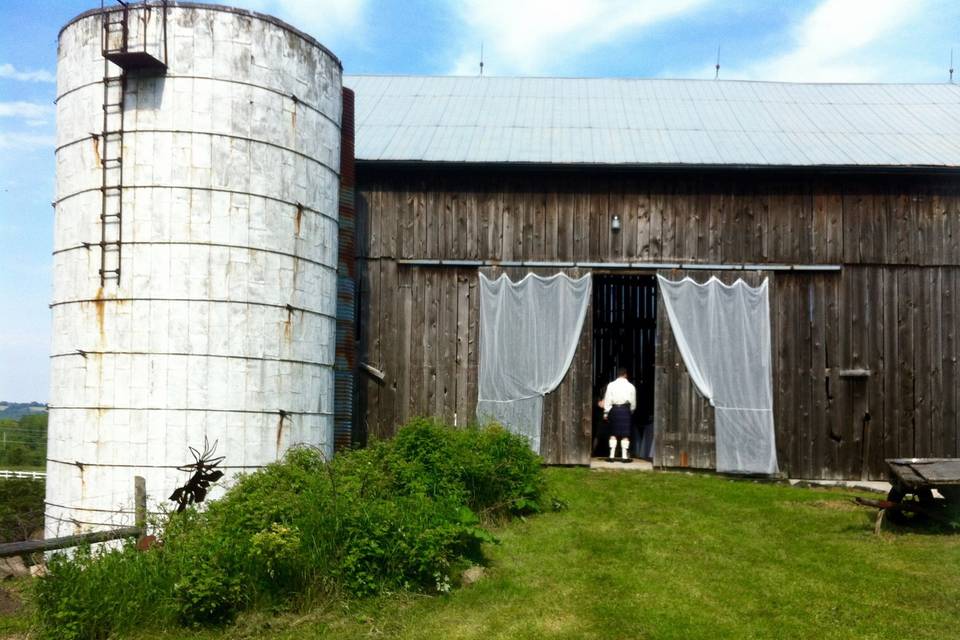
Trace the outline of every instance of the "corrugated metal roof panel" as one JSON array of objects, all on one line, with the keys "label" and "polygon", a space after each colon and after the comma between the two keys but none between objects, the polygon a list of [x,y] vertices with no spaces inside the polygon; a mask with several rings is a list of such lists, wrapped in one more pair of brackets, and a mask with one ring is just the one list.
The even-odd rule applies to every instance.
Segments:
[{"label": "corrugated metal roof panel", "polygon": [[798,84],[735,81],[387,76],[346,76],[344,82],[356,92],[356,158],[363,160],[462,162],[527,162],[551,164],[811,166],[927,166],[960,167],[960,85]]}]

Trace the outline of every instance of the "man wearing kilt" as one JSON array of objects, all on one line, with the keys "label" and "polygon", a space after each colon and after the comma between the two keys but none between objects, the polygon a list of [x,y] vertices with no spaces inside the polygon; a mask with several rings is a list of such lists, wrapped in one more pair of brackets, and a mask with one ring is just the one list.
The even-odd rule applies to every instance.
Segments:
[{"label": "man wearing kilt", "polygon": [[636,408],[636,388],[628,381],[628,371],[621,366],[617,372],[618,377],[607,386],[603,402],[604,418],[609,421],[611,435],[609,439],[610,455],[610,461],[616,460],[616,451],[618,439],[622,450],[622,461],[626,462],[630,461],[629,447],[632,422],[632,414]]}]

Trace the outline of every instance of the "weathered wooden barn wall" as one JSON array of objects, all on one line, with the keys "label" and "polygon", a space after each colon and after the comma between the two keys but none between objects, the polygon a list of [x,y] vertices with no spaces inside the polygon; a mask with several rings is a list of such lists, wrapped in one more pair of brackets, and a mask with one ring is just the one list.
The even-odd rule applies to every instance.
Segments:
[{"label": "weathered wooden barn wall", "polygon": [[[361,298],[362,360],[382,369],[385,374],[383,382],[367,375],[360,383],[360,416],[369,438],[383,439],[394,435],[397,426],[414,416],[427,415],[441,416],[450,423],[466,424],[474,420],[477,398],[477,375],[479,335],[478,268],[440,268],[398,265],[392,260],[372,260],[365,265]],[[568,464],[588,464],[591,433],[591,318],[588,314],[574,361],[560,386],[545,398],[542,454],[547,461]],[[550,276],[558,269],[490,268],[482,269],[486,276],[493,278],[505,273],[514,280],[531,271]],[[564,269],[571,276],[582,276],[583,270]]]},{"label": "weathered wooden barn wall", "polygon": [[[770,278],[776,424],[781,469],[796,477],[883,477],[883,457],[915,455],[956,455],[960,444],[957,404],[957,289],[960,277],[960,182],[951,175],[894,174],[875,175],[757,172],[710,172],[468,171],[386,168],[365,164],[358,169],[358,215],[363,221],[361,252],[362,360],[385,372],[383,382],[366,375],[361,382],[362,426],[371,437],[387,437],[410,415],[436,414],[461,423],[472,419],[476,401],[478,318],[477,267],[407,266],[400,261],[424,259],[510,261],[676,262],[709,265],[843,265],[842,271],[716,270],[662,271],[666,276]],[[658,341],[656,418],[659,462],[669,466],[713,467],[712,411],[692,388],[662,313]],[[553,463],[584,463],[590,451],[590,327],[584,333],[575,363],[562,386],[547,399],[545,458]],[[612,215],[621,217],[622,231],[610,233]],[[853,369],[870,370],[868,378],[842,375]],[[513,278],[529,268],[504,267]]]}]

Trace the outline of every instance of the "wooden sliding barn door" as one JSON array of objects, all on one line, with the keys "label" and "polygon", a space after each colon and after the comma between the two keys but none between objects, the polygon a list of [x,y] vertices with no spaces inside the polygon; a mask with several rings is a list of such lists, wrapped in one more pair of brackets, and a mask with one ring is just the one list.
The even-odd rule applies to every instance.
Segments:
[{"label": "wooden sliding barn door", "polygon": [[[788,477],[817,479],[861,478],[882,479],[885,474],[883,460],[905,450],[895,439],[913,416],[895,415],[890,406],[912,406],[912,402],[894,405],[890,398],[904,389],[913,394],[914,373],[910,364],[897,363],[897,326],[901,334],[910,329],[912,306],[897,303],[894,272],[868,267],[845,267],[842,272],[777,272],[771,278],[770,301],[775,433],[779,470]],[[694,387],[675,342],[661,301],[658,327],[655,420],[657,438],[656,461],[661,466],[715,469],[714,411]],[[765,272],[715,272],[725,282],[733,282],[741,273],[752,286],[761,282]],[[708,280],[710,272],[671,272],[666,277],[676,279],[689,275],[699,282]],[[899,340],[900,361],[912,360],[912,340]],[[912,295],[921,290],[920,285],[906,290]]]}]

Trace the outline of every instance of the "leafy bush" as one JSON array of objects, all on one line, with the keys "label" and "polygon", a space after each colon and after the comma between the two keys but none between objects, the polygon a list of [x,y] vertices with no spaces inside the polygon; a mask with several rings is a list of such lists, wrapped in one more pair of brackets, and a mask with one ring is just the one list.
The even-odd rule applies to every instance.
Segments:
[{"label": "leafy bush", "polygon": [[208,561],[187,568],[182,576],[173,586],[174,597],[177,605],[178,619],[186,625],[221,624],[233,620],[244,599],[240,577],[226,570],[215,562]]},{"label": "leafy bush", "polygon": [[0,542],[9,542],[27,539],[34,531],[43,527],[44,497],[45,486],[44,482],[30,479],[0,479]]},{"label": "leafy bush", "polygon": [[427,419],[416,419],[399,432],[395,440],[396,453],[404,460],[414,464],[413,473],[427,483],[426,490],[435,496],[447,496],[463,500],[467,506],[488,518],[539,511],[543,488],[543,478],[540,467],[540,458],[531,451],[526,441],[495,425],[481,428],[474,426],[461,430],[452,430],[438,422]]},{"label": "leafy bush", "polygon": [[[178,622],[187,625],[228,623],[241,609],[258,606],[284,606],[317,593],[340,591],[357,597],[398,590],[446,592],[457,569],[482,560],[482,544],[496,541],[482,524],[541,509],[543,478],[539,459],[522,439],[496,426],[453,429],[433,420],[417,419],[401,429],[395,439],[338,455],[328,463],[319,451],[307,447],[291,449],[282,461],[240,478],[224,497],[201,510],[192,509],[171,516],[159,534],[162,545],[145,553],[129,547],[93,554],[83,550],[70,559],[62,555],[50,563],[50,576],[37,581],[36,594],[41,638],[100,638],[132,625]],[[136,575],[137,586],[119,590],[111,581],[127,584]]]}]

